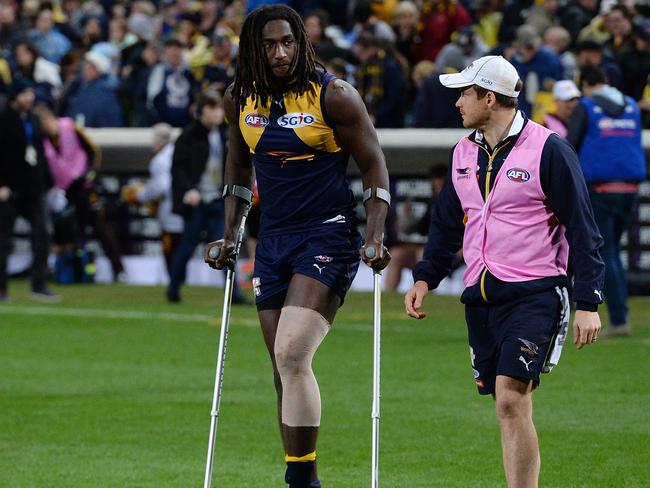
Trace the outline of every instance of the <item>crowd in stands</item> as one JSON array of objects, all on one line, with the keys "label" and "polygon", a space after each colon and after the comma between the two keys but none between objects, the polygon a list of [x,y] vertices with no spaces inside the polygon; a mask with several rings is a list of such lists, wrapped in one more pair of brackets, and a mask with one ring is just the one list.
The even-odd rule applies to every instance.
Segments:
[{"label": "crowd in stands", "polygon": [[[460,119],[453,105],[457,93],[443,89],[437,80],[439,74],[460,70],[485,54],[501,54],[516,66],[524,83],[520,104],[525,113],[540,122],[552,106],[553,83],[565,79],[578,80],[580,69],[594,64],[606,72],[609,84],[638,101],[650,128],[650,7],[647,2],[599,0],[403,0],[287,0],[302,16],[320,62],[330,71],[352,83],[359,90],[377,128],[424,127],[460,127]],[[46,103],[57,115],[66,116],[87,127],[148,127],[160,122],[183,128],[190,121],[192,105],[199,93],[212,89],[223,91],[234,78],[238,36],[245,14],[265,2],[238,0],[139,0],[135,1],[91,0],[26,1],[0,0],[0,98],[6,99],[14,82],[23,79],[34,84],[37,101]]]}]

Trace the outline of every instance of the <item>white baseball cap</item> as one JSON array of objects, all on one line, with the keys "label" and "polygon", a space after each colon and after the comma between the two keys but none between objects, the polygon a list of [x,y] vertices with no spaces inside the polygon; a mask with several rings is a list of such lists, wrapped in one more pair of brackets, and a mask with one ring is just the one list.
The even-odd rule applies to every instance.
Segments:
[{"label": "white baseball cap", "polygon": [[460,73],[448,74],[440,76],[440,81],[442,85],[450,88],[461,88],[476,85],[480,86],[488,90],[510,97],[518,97],[519,91],[515,89],[520,76],[514,66],[501,56],[485,56],[474,61]]},{"label": "white baseball cap", "polygon": [[573,81],[569,80],[561,80],[554,83],[552,95],[555,100],[565,101],[581,97],[581,93]]}]

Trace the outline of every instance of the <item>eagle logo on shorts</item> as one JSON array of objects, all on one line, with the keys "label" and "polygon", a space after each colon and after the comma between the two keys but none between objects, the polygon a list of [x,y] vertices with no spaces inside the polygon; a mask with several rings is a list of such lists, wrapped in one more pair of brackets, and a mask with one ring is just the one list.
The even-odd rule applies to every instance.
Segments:
[{"label": "eagle logo on shorts", "polygon": [[314,259],[319,262],[322,263],[329,263],[333,261],[333,258],[325,255],[316,255],[318,256],[314,256]]},{"label": "eagle logo on shorts", "polygon": [[538,354],[539,348],[536,344],[532,342],[525,339],[519,338],[517,339],[525,346],[522,346],[520,350],[523,352],[525,352],[531,356],[535,356]]}]

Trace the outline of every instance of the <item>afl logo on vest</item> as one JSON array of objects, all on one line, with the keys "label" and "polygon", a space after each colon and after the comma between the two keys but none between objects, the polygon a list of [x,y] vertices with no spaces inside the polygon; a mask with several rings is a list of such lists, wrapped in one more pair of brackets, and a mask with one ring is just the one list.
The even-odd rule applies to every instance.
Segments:
[{"label": "afl logo on vest", "polygon": [[527,170],[519,168],[512,168],[507,171],[507,177],[512,181],[520,183],[527,182],[530,178],[530,174]]},{"label": "afl logo on vest", "polygon": [[314,116],[308,113],[298,112],[288,113],[278,118],[277,122],[280,127],[291,129],[303,127],[308,126],[314,123],[316,119]]},{"label": "afl logo on vest", "polygon": [[269,122],[268,118],[262,114],[256,113],[251,113],[246,115],[244,120],[246,124],[250,127],[255,128],[262,128],[267,126]]}]

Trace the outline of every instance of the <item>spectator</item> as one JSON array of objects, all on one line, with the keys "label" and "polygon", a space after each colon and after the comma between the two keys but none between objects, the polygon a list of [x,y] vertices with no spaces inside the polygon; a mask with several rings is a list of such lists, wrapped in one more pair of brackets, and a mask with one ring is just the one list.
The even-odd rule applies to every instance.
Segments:
[{"label": "spectator", "polygon": [[347,36],[350,44],[354,45],[362,32],[367,32],[376,40],[378,45],[385,47],[394,45],[396,39],[395,34],[390,26],[385,22],[376,17],[373,12],[370,0],[358,0],[355,4],[353,13],[353,17],[355,24],[351,33]]},{"label": "spectator", "polygon": [[30,32],[30,38],[36,45],[40,54],[47,60],[58,64],[63,56],[70,50],[72,46],[69,40],[60,32],[55,27],[53,19],[53,12],[51,6],[44,6],[39,12],[36,18],[35,27]]},{"label": "spectator", "polygon": [[621,88],[624,94],[628,95],[637,100],[642,100],[647,78],[650,74],[650,20],[642,20],[635,25],[634,46],[630,49],[620,55],[619,62],[622,74],[622,79]]},{"label": "spectator", "polygon": [[439,80],[441,74],[461,71],[465,66],[463,56],[459,54],[456,58],[447,55],[446,66],[437,67],[436,72],[425,78],[420,87],[413,108],[413,126],[419,128],[463,128],[461,116],[455,105],[458,94],[442,86]]},{"label": "spectator", "polygon": [[17,19],[16,14],[17,7],[15,5],[8,3],[2,3],[0,6],[0,52],[4,56],[6,56],[16,42],[25,35],[26,29],[27,31],[25,24]]},{"label": "spectator", "polygon": [[198,30],[207,40],[211,37],[214,31],[217,26],[217,22],[220,14],[219,9],[220,3],[216,0],[203,0],[200,4],[200,20],[198,24]]},{"label": "spectator", "polygon": [[436,60],[436,65],[440,67],[453,67],[457,72],[470,64],[475,60],[485,55],[487,51],[487,47],[479,37],[474,32],[470,27],[466,27],[455,33],[455,39],[443,47]]},{"label": "spectator", "polygon": [[153,115],[155,121],[168,123],[174,127],[183,127],[191,120],[189,111],[196,83],[183,58],[183,44],[177,39],[168,39],[165,43],[162,61],[153,67],[148,79],[147,92],[147,106]]},{"label": "spectator", "polygon": [[520,26],[524,24],[527,13],[535,5],[535,0],[507,0],[503,11],[503,15],[499,30],[498,38],[500,44],[509,44],[515,39],[517,30]]},{"label": "spectator", "polygon": [[87,51],[91,49],[96,44],[105,40],[106,39],[105,28],[101,18],[96,16],[89,16],[84,19],[82,26],[81,39],[81,48]]},{"label": "spectator", "polygon": [[534,27],[539,35],[543,37],[547,30],[559,24],[559,20],[557,14],[560,7],[560,3],[559,0],[538,0],[534,6],[529,10],[526,16],[526,24]]},{"label": "spectator", "polygon": [[40,57],[36,48],[32,43],[26,40],[20,40],[14,46],[14,56],[16,68],[13,74],[13,78],[23,77],[28,79],[33,83],[36,99],[52,103],[58,95],[62,85],[62,81],[60,75],[60,67],[56,64],[49,61],[42,57]]},{"label": "spectator", "polygon": [[31,229],[31,242],[33,258],[31,269],[31,279],[32,297],[48,301],[58,301],[61,297],[49,290],[46,283],[48,272],[47,262],[50,238],[47,225],[46,191],[51,187],[52,179],[45,162],[37,124],[32,114],[35,97],[30,80],[20,77],[10,86],[7,106],[0,115],[0,204],[0,301],[8,301],[8,285],[7,264],[12,245],[14,224],[17,216],[21,215],[29,221]]},{"label": "spectator", "polygon": [[548,29],[544,35],[544,44],[559,56],[563,71],[563,79],[573,79],[577,68],[577,60],[575,55],[569,49],[571,42],[571,38],[569,32],[563,27],[559,26],[555,26]]},{"label": "spectator", "polygon": [[109,23],[109,42],[121,51],[137,42],[137,37],[128,31],[128,25],[126,20],[122,18],[113,18]]},{"label": "spectator", "polygon": [[115,87],[110,78],[111,62],[107,57],[97,51],[89,51],[84,58],[82,76],[74,82],[68,92],[64,112],[67,117],[71,117],[82,126],[89,127],[121,127],[124,123],[123,111]]},{"label": "spectator", "polygon": [[350,61],[352,60],[352,55],[349,50],[339,47],[328,35],[326,31],[329,25],[329,15],[325,10],[317,9],[305,16],[304,22],[306,32],[313,46],[319,60],[326,63],[337,57]]},{"label": "spectator", "polygon": [[608,85],[604,73],[596,68],[588,68],[581,73],[581,87],[584,95],[572,116],[569,128],[568,139],[578,152],[593,208],[595,219],[604,240],[604,246],[601,251],[605,266],[604,296],[609,311],[610,327],[604,332],[609,337],[629,335],[631,330],[628,320],[626,273],[620,258],[620,243],[623,232],[627,229],[636,204],[639,184],[646,177],[646,163],[641,141],[641,126],[639,109],[632,97],[626,97],[617,89]]},{"label": "spectator", "polygon": [[452,33],[469,24],[471,19],[469,13],[461,3],[455,0],[425,0],[422,6],[420,18],[421,20],[421,26],[420,35],[421,39],[417,55],[417,60],[435,60],[443,46],[450,42]]},{"label": "spectator", "polygon": [[572,114],[581,96],[581,93],[572,80],[560,80],[555,83],[553,89],[553,98],[555,107],[554,111],[544,115],[544,126],[555,132],[563,138],[567,138],[568,129],[568,125]]},{"label": "spectator", "polygon": [[578,68],[582,70],[590,66],[598,68],[604,72],[609,85],[618,88],[621,84],[622,74],[620,68],[616,63],[605,58],[602,44],[591,40],[586,40],[580,42],[577,46],[577,58]]},{"label": "spectator", "polygon": [[[541,107],[550,105],[552,101],[550,93],[555,81],[562,79],[563,71],[559,57],[550,49],[542,44],[540,36],[532,26],[522,25],[517,31],[515,45],[517,50],[512,62],[524,84],[519,96],[519,108],[529,117],[533,117],[533,105],[536,104]],[[536,112],[534,118],[539,118]]]},{"label": "spectator", "polygon": [[354,47],[355,53],[360,62],[356,72],[356,87],[365,103],[372,121],[376,128],[399,128],[404,126],[404,97],[406,83],[401,65],[390,52],[379,47],[379,40],[375,38],[368,32],[362,32],[355,42]]},{"label": "spectator", "polygon": [[578,39],[578,36],[581,30],[589,24],[598,14],[599,0],[578,0],[570,3],[564,11],[560,13],[560,20],[561,24],[570,34],[570,38],[574,41]]},{"label": "spectator", "polygon": [[638,103],[639,107],[642,111],[644,123],[643,125],[645,129],[650,129],[650,75],[646,78],[646,82],[642,97]]},{"label": "spectator", "polygon": [[[178,249],[173,258],[170,280],[166,295],[169,302],[174,303],[181,301],[180,289],[186,278],[186,266],[202,238],[203,231],[207,232],[207,242],[222,238],[224,226],[224,206],[221,198],[223,183],[224,157],[224,142],[222,128],[224,113],[221,96],[217,92],[199,94],[196,108],[197,118],[186,127],[175,143],[172,166],[172,186],[173,212],[184,217],[184,229]],[[233,292],[233,303],[246,303],[236,286]]]},{"label": "spectator", "polygon": [[161,238],[163,253],[168,273],[171,275],[172,259],[178,247],[183,230],[183,218],[172,212],[172,198],[171,175],[172,159],[174,151],[174,145],[171,141],[172,129],[170,125],[160,122],[153,127],[153,133],[152,148],[154,156],[149,165],[150,177],[146,184],[134,184],[123,187],[121,193],[122,199],[133,205],[155,204],[157,208],[157,215],[162,233]]},{"label": "spectator", "polygon": [[633,38],[633,12],[623,4],[618,3],[614,5],[608,10],[606,10],[603,19],[603,25],[609,37],[605,44],[604,48],[608,56],[618,61],[621,54],[625,51],[633,48],[634,43]]},{"label": "spectator", "polygon": [[212,49],[208,50],[209,57],[206,64],[193,71],[197,79],[201,81],[201,87],[202,91],[217,90],[222,96],[225,90],[234,80],[236,65],[236,55],[237,47],[233,45],[227,30],[217,26],[212,36]]},{"label": "spectator", "polygon": [[417,6],[411,0],[406,0],[400,2],[395,9],[392,25],[396,37],[395,46],[397,50],[408,62],[412,68],[417,63],[417,54],[421,40],[418,30],[419,14]]},{"label": "spectator", "polygon": [[473,28],[482,41],[491,49],[495,48],[499,43],[499,30],[502,20],[503,0],[476,0],[475,5],[475,14],[476,22]]},{"label": "spectator", "polygon": [[[65,198],[73,212],[65,212],[70,218],[60,215],[56,220],[59,224],[59,228],[55,227],[55,243],[62,245],[70,245],[75,249],[83,248],[86,241],[86,228],[91,227],[110,262],[115,280],[123,279],[123,266],[115,233],[107,221],[104,206],[97,194],[95,187],[95,167],[100,161],[100,152],[84,131],[69,118],[57,118],[47,106],[41,104],[36,107],[35,112],[38,117],[43,137],[42,141],[45,157],[54,181],[54,188],[65,194]],[[54,210],[58,213],[63,213],[60,208]]]}]

